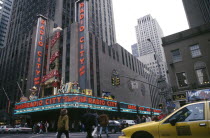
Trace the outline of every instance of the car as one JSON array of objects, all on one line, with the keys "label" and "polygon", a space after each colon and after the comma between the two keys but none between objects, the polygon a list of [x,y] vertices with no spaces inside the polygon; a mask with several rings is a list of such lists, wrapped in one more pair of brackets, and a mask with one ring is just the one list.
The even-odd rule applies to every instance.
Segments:
[{"label": "car", "polygon": [[20,133],[32,133],[32,128],[26,127],[17,126],[14,130],[13,132]]},{"label": "car", "polygon": [[136,124],[134,120],[130,120],[120,119],[122,120],[118,120],[121,124],[122,125],[127,124],[127,126],[131,126]]},{"label": "car", "polygon": [[126,128],[122,130],[122,136],[118,137],[120,138],[173,138],[177,137],[182,138],[210,138],[210,132],[209,134],[210,126],[210,101],[202,101],[204,102],[200,102],[188,104],[178,109],[160,121],[155,122],[155,121],[140,124],[129,127]]},{"label": "car", "polygon": [[109,120],[109,123],[108,128],[109,132],[113,133],[120,132],[121,128],[121,125],[119,121],[113,120]]},{"label": "car", "polygon": [[5,126],[0,126],[0,133],[13,133],[14,132],[14,128],[10,125],[3,125]]}]

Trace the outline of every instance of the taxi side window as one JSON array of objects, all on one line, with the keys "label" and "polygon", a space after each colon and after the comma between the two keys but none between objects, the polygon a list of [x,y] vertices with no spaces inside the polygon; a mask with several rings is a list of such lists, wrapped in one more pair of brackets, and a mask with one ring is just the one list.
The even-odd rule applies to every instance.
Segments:
[{"label": "taxi side window", "polygon": [[167,120],[163,123],[169,123],[169,120],[174,119],[176,119],[178,123],[179,122],[187,122],[192,121],[203,120],[205,119],[204,112],[204,103],[198,103],[200,104],[196,104],[190,105],[180,110]]}]

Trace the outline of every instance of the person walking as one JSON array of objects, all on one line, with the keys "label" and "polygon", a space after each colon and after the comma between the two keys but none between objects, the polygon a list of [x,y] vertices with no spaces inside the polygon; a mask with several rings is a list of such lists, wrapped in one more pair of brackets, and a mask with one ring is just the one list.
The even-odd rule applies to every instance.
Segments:
[{"label": "person walking", "polygon": [[68,113],[67,109],[61,109],[60,114],[58,121],[57,130],[58,131],[57,138],[61,138],[61,135],[64,133],[66,136],[66,138],[69,138],[69,118],[67,114]]},{"label": "person walking", "polygon": [[39,133],[38,134],[44,133],[43,132],[43,126],[42,121],[37,124],[39,129]]},{"label": "person walking", "polygon": [[152,121],[150,116],[148,114],[146,117],[146,122],[148,122]]},{"label": "person walking", "polygon": [[48,133],[48,130],[49,124],[46,120],[45,125],[45,132]]},{"label": "person walking", "polygon": [[146,122],[146,118],[143,114],[141,121],[142,123]]},{"label": "person walking", "polygon": [[95,122],[96,125],[92,133],[92,135],[93,137],[97,135],[98,137],[98,127],[99,123],[98,122],[99,116],[96,110],[95,109],[93,115],[95,115],[95,119],[96,117]]},{"label": "person walking", "polygon": [[139,115],[137,115],[136,124],[140,124],[141,123],[141,119]]},{"label": "person walking", "polygon": [[93,138],[92,133],[94,129],[97,125],[97,119],[95,115],[91,113],[90,113],[89,109],[87,109],[85,114],[82,116],[82,120],[81,120],[85,127],[85,129],[87,133],[87,134],[86,138]]},{"label": "person walking", "polygon": [[103,114],[99,116],[99,117],[100,131],[99,136],[101,138],[102,136],[101,137],[102,131],[104,128],[107,136],[108,137],[109,137],[108,133],[108,129],[109,119],[107,115],[105,114]]}]

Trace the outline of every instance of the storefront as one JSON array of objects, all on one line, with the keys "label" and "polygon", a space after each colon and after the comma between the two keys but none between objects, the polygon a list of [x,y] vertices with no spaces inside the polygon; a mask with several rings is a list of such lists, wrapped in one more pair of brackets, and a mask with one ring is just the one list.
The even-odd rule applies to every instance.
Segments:
[{"label": "storefront", "polygon": [[95,110],[99,114],[105,113],[108,114],[108,115],[111,120],[126,119],[136,119],[136,115],[139,114],[141,115],[145,114],[152,115],[159,115],[161,111],[161,110],[148,107],[140,106],[132,104],[122,102],[118,102],[114,100],[111,100],[87,95],[66,93],[66,94],[55,95],[53,96],[38,99],[24,102],[17,103],[15,106],[14,114],[17,115],[23,114],[31,116],[32,117],[26,121],[31,125],[39,121],[46,121],[50,122],[52,130],[56,128],[56,124],[59,114],[59,109],[64,108],[68,109],[68,113],[70,117],[70,121],[71,127],[74,122],[74,126],[78,126],[77,125],[81,119],[82,115],[86,112],[86,109]]}]

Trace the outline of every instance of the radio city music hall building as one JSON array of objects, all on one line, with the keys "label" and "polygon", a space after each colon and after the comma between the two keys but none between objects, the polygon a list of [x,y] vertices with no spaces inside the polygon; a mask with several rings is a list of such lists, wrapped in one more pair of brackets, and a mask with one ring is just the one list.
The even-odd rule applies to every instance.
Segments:
[{"label": "radio city music hall building", "polygon": [[[132,118],[137,114],[155,114],[157,115],[162,111],[157,109],[158,105],[162,99],[158,95],[158,90],[156,82],[157,76],[148,68],[117,43],[113,44],[108,44],[109,41],[105,42],[91,30],[88,23],[90,19],[88,11],[90,1],[81,1],[77,3],[76,21],[68,27],[60,27],[52,20],[41,15],[37,16],[38,19],[36,27],[33,28],[31,48],[29,59],[26,94],[20,98],[23,101],[15,103],[14,114],[19,115],[29,115],[32,122],[40,120],[47,120],[54,125],[60,110],[60,108],[67,108],[72,119],[72,120],[79,121],[86,108],[95,109],[100,113],[105,112],[109,115],[111,119],[123,118]],[[120,79],[120,85],[113,87],[111,79],[114,71],[117,72]],[[102,98],[102,92],[109,92],[115,97],[113,99]],[[32,89],[35,85],[36,89]],[[135,81],[135,87],[133,86]]]}]

